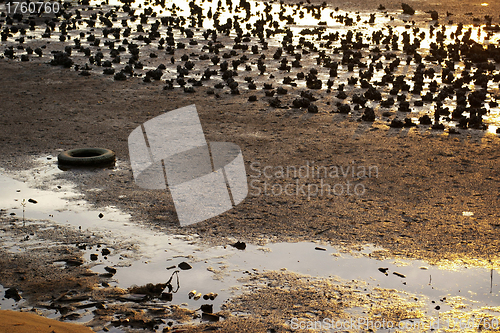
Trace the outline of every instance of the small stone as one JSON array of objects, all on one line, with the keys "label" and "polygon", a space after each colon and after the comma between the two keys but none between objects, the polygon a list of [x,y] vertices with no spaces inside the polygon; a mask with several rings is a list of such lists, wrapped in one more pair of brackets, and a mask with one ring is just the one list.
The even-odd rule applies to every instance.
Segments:
[{"label": "small stone", "polygon": [[98,260],[98,254],[91,254],[90,257],[90,259],[94,261],[97,260]]},{"label": "small stone", "polygon": [[388,275],[387,272],[389,268],[378,268],[379,271],[383,273],[387,276]]},{"label": "small stone", "polygon": [[349,114],[351,111],[351,109],[349,105],[345,104],[342,104],[338,106],[338,112],[342,114]]},{"label": "small stone", "polygon": [[84,262],[85,261],[81,258],[69,258],[65,260],[67,265],[72,266],[81,266]]},{"label": "small stone", "polygon": [[367,106],[364,112],[364,113],[361,118],[363,121],[367,121],[372,122],[374,121],[376,117],[373,108]]},{"label": "small stone", "polygon": [[10,288],[5,291],[5,298],[10,299],[15,299],[13,300],[18,301],[22,298],[19,294],[16,288]]},{"label": "small stone", "polygon": [[400,120],[396,118],[392,120],[390,124],[390,127],[395,128],[402,128],[404,125],[404,123]]},{"label": "small stone", "polygon": [[393,272],[393,274],[397,276],[402,278],[406,278],[407,277],[403,274],[397,272]]},{"label": "small stone", "polygon": [[428,115],[425,115],[419,118],[419,120],[420,124],[427,125],[428,125],[432,124],[432,120],[431,119]]},{"label": "small stone", "polygon": [[205,320],[215,322],[219,321],[219,316],[215,314],[209,313],[202,313],[202,320]]},{"label": "small stone", "polygon": [[230,245],[238,249],[239,250],[245,250],[246,248],[246,244],[243,242],[238,241],[235,243]]},{"label": "small stone", "polygon": [[213,313],[213,304],[204,304],[200,307],[202,311],[202,312],[207,313]]},{"label": "small stone", "polygon": [[181,262],[178,266],[180,269],[184,270],[188,270],[192,268],[193,267],[189,264],[185,262]]},{"label": "small stone", "polygon": [[29,200],[28,198],[28,202],[35,204],[38,202],[34,199],[30,198]]},{"label": "small stone", "polygon": [[206,300],[213,300],[219,295],[216,293],[211,292],[203,296],[203,299]]},{"label": "small stone", "polygon": [[403,14],[412,15],[415,13],[415,10],[409,5],[405,3],[402,3]]},{"label": "small stone", "polygon": [[98,217],[101,218],[103,218],[105,216],[101,213],[99,213]]},{"label": "small stone", "polygon": [[317,105],[311,103],[310,105],[309,103],[308,109],[308,113],[318,113],[319,111]]},{"label": "small stone", "polygon": [[106,256],[110,254],[111,253],[109,249],[107,248],[103,248],[101,252],[103,256]]},{"label": "small stone", "polygon": [[105,270],[108,272],[112,274],[116,274],[117,271],[116,268],[108,266],[107,267],[106,265]]}]

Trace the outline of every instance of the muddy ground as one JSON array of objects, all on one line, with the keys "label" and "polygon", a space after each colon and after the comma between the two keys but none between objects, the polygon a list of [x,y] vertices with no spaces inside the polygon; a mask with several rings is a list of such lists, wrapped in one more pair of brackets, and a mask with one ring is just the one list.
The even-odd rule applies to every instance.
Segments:
[{"label": "muddy ground", "polygon": [[[395,129],[388,126],[388,117],[380,117],[373,123],[359,122],[362,113],[346,115],[336,113],[325,90],[313,93],[320,98],[318,114],[310,114],[301,109],[287,108],[271,108],[265,97],[249,103],[250,91],[242,90],[240,95],[232,95],[226,90],[216,95],[207,93],[212,88],[200,87],[190,95],[181,89],[165,90],[162,82],[144,83],[140,77],[118,82],[101,75],[81,76],[73,70],[36,63],[2,59],[0,63],[0,95],[2,120],[0,124],[0,166],[11,171],[31,168],[36,165],[32,157],[56,155],[63,150],[87,146],[105,147],[115,151],[122,167],[89,175],[71,171],[59,176],[74,181],[90,203],[98,207],[114,205],[129,213],[138,221],[172,234],[198,234],[210,244],[224,244],[235,238],[245,242],[321,240],[347,249],[370,243],[387,249],[377,254],[381,257],[403,257],[423,259],[433,263],[449,260],[477,266],[490,261],[497,267],[500,234],[499,175],[500,141],[498,135],[474,129],[462,130],[455,135],[421,126],[409,129]],[[364,179],[332,178],[328,180],[345,184],[346,179],[363,185],[366,190],[362,195],[255,195],[256,191],[251,185],[248,197],[237,207],[215,218],[184,228],[178,226],[173,204],[163,191],[144,190],[134,184],[128,158],[127,137],[133,129],[161,113],[195,103],[207,140],[234,142],[242,149],[249,181],[257,179],[261,191],[264,182],[285,185],[296,180],[291,178],[255,176],[265,166],[303,166],[309,162],[319,166],[345,166],[377,167],[378,173]],[[339,302],[314,303],[315,292],[326,289],[324,280],[304,287],[292,273],[260,274],[253,279],[270,283],[256,298],[236,300],[231,310],[257,314],[255,318],[228,316],[226,321],[216,325],[231,333],[237,325],[238,331],[261,332],[267,330],[285,330],[283,319],[291,316],[293,311],[284,310],[265,312],[272,305],[261,306],[272,296],[286,304],[301,295],[306,295],[303,303],[313,302],[318,311],[331,311],[330,315],[341,315],[342,311],[334,306]],[[39,301],[56,297],[69,288],[92,294],[91,287],[102,282],[98,276],[89,276],[84,268],[75,267],[62,275],[47,266],[40,268],[32,257],[15,257],[5,254],[0,261],[0,283],[16,286]],[[434,3],[412,4],[417,10],[438,10],[442,17],[448,11],[455,14],[448,19],[469,21],[495,11],[497,4],[481,7],[480,2],[470,1],[443,5]],[[62,247],[42,256],[47,262],[79,255],[77,245],[88,240],[85,235],[65,230],[63,239],[50,234],[43,237],[60,242]],[[17,236],[27,231],[19,226],[9,226],[12,218],[4,217],[2,227]],[[304,293],[280,291],[272,282],[281,284],[288,280],[298,281],[293,289]],[[48,285],[59,286],[39,299],[34,291]],[[355,10],[365,5],[357,2],[338,2],[341,8]],[[386,3],[387,10],[399,9],[399,3]],[[305,178],[300,183],[317,183],[319,179]],[[356,299],[356,304],[369,304],[368,299]],[[307,307],[294,310],[300,314],[308,313]],[[413,309],[405,309],[402,316],[410,316]],[[126,291],[114,290],[113,298]],[[290,94],[282,99],[291,105]],[[405,300],[396,301],[400,309]]]},{"label": "muddy ground", "polygon": [[[222,93],[219,98],[207,94],[203,87],[193,94],[163,90],[161,84],[144,84],[140,79],[118,82],[100,77],[80,77],[72,71],[40,65],[23,64],[3,60],[2,68],[7,71],[2,78],[3,115],[5,127],[1,134],[3,165],[8,168],[26,168],[31,155],[57,154],[58,150],[86,146],[100,146],[113,149],[125,165],[122,169],[99,173],[96,177],[84,176],[78,183],[83,191],[100,186],[104,191],[87,193],[87,199],[98,206],[116,204],[137,218],[178,233],[197,233],[210,240],[223,242],[224,237],[234,237],[249,241],[259,238],[305,240],[321,239],[337,244],[359,244],[372,243],[386,248],[395,254],[432,260],[466,258],[494,259],[499,240],[498,182],[499,139],[496,135],[472,130],[456,135],[421,128],[408,130],[391,129],[383,120],[370,124],[339,114],[331,114],[327,106],[318,114],[310,114],[294,109],[271,109],[265,101],[248,102],[247,91],[238,96]],[[130,130],[163,112],[196,102],[207,141],[229,141],[238,144],[243,152],[250,181],[295,183],[294,179],[255,177],[266,166],[303,166],[308,162],[320,166],[337,166],[378,167],[378,173],[360,181],[352,178],[327,179],[330,183],[351,181],[364,184],[366,192],[362,195],[309,195],[275,196],[271,190],[265,196],[263,185],[249,186],[249,195],[245,201],[234,209],[207,221],[185,228],[176,227],[176,217],[173,205],[162,191],[142,190],[134,184],[128,161],[127,139]],[[62,177],[78,178],[78,174],[69,172]],[[473,217],[463,216],[463,211],[475,213]]]}]

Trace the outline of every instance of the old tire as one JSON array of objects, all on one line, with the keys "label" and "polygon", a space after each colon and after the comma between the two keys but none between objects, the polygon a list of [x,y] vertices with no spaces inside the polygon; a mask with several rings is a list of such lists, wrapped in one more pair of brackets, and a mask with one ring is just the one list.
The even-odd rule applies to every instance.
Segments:
[{"label": "old tire", "polygon": [[116,156],[114,152],[108,149],[102,148],[80,148],[68,150],[63,152],[58,155],[58,163],[63,165],[80,166],[90,167],[94,166],[107,165],[114,164]]}]

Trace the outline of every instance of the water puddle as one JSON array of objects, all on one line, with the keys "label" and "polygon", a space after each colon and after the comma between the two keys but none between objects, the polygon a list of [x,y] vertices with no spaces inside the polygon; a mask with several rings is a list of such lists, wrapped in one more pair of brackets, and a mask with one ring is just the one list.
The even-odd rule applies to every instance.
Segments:
[{"label": "water puddle", "polygon": [[[129,216],[115,209],[93,210],[73,191],[67,187],[62,191],[31,188],[29,183],[14,180],[0,173],[0,206],[6,216],[15,212],[16,223],[22,223],[22,200],[35,199],[36,203],[28,202],[25,208],[25,223],[44,223],[36,220],[44,219],[76,229],[80,227],[100,232],[109,237],[110,243],[104,252],[101,246],[87,246],[83,249],[85,262],[95,273],[108,274],[111,267],[117,271],[109,277],[109,285],[126,289],[133,286],[162,283],[172,278],[172,300],[153,300],[146,304],[153,306],[162,306],[166,304],[179,304],[191,310],[198,310],[202,304],[212,304],[214,311],[218,311],[228,299],[242,293],[244,289],[240,280],[252,272],[274,271],[285,270],[318,278],[337,277],[345,281],[365,281],[369,288],[384,288],[397,290],[425,300],[428,306],[427,314],[434,315],[457,309],[445,301],[460,298],[463,312],[500,307],[500,277],[498,272],[487,267],[474,267],[456,266],[452,269],[446,269],[417,260],[388,259],[382,260],[371,258],[371,254],[382,249],[367,245],[361,251],[346,252],[330,246],[312,242],[290,243],[271,243],[261,246],[246,244],[244,251],[229,244],[225,246],[210,246],[201,243],[198,235],[186,236],[170,235],[148,229],[130,221]],[[2,232],[0,246],[13,254],[50,245],[41,243],[33,234],[31,239],[37,242],[17,242]],[[47,317],[88,322],[93,318],[92,311],[95,307],[76,310],[73,318],[66,318],[51,310],[44,310]],[[126,240],[136,245],[127,250],[117,250],[113,248],[113,239]],[[21,308],[23,303],[3,298],[0,303],[2,309]],[[55,262],[54,268],[63,268],[62,263]],[[199,297],[214,294],[214,299]],[[0,286],[0,295],[4,295],[5,289]],[[182,263],[188,263],[188,269],[183,269]],[[119,328],[113,328],[113,332],[119,332]],[[99,218],[101,212],[105,217]]]},{"label": "water puddle", "polygon": [[[6,291],[10,288],[6,288],[0,284],[0,310],[17,310],[23,308],[24,305],[25,307],[25,300],[21,298],[18,302],[15,298],[10,297],[6,297]],[[22,295],[18,295],[21,296],[22,298]]]}]

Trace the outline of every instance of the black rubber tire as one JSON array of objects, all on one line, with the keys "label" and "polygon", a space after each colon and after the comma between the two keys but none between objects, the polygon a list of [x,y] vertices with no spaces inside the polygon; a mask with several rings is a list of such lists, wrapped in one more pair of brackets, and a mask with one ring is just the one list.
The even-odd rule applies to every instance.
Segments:
[{"label": "black rubber tire", "polygon": [[107,165],[114,164],[116,157],[115,153],[111,150],[103,148],[79,148],[68,150],[63,152],[58,155],[58,164],[77,166],[85,166],[87,167],[92,166]]}]

